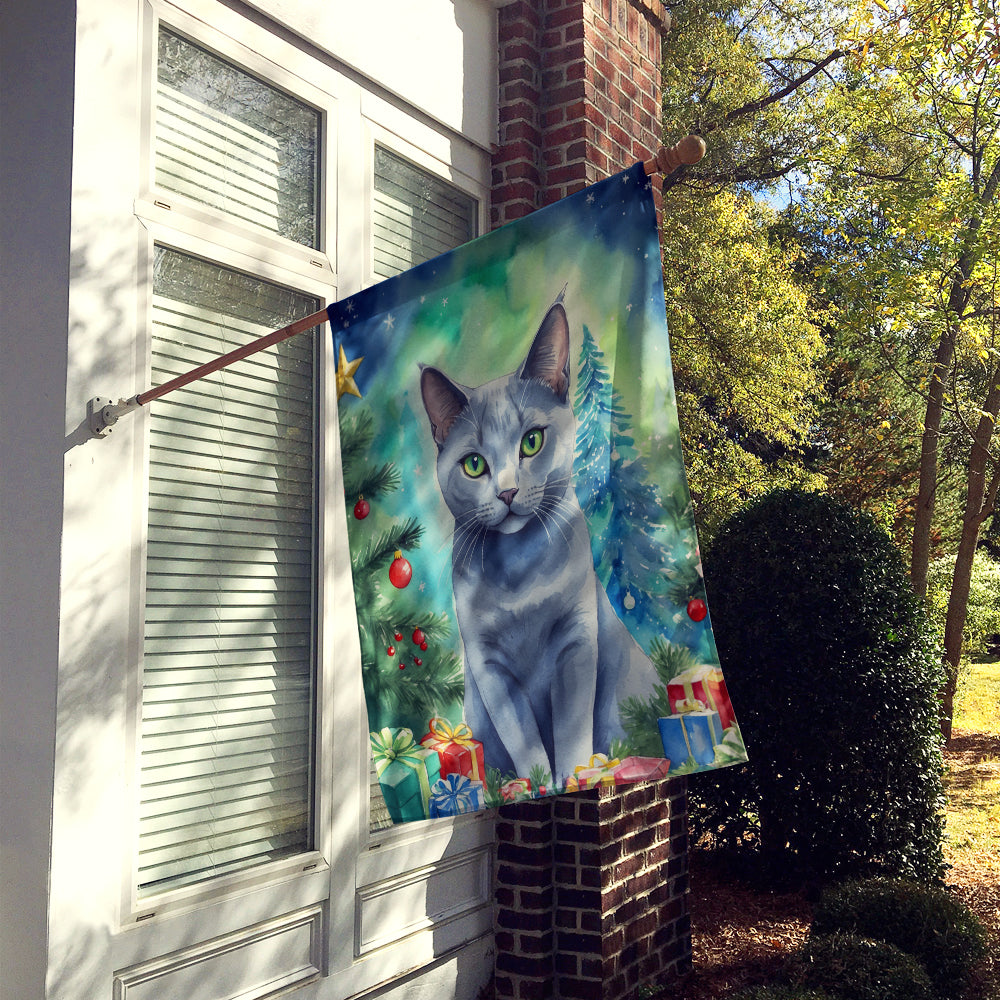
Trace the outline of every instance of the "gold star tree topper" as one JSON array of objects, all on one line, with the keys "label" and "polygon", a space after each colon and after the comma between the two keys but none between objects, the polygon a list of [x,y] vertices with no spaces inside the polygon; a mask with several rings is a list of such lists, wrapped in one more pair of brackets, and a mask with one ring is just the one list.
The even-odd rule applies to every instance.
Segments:
[{"label": "gold star tree topper", "polygon": [[348,362],[343,345],[339,345],[339,355],[336,373],[336,387],[338,400],[345,394],[351,394],[362,399],[362,395],[353,377],[355,373],[363,361],[364,356]]}]

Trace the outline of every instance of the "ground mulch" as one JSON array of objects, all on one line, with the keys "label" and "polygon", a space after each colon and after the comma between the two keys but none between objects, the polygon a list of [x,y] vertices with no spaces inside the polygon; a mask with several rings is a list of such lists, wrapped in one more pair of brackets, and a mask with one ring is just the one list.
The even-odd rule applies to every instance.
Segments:
[{"label": "ground mulch", "polygon": [[[672,983],[659,995],[664,1000],[726,1000],[744,988],[775,981],[786,959],[808,938],[814,893],[806,888],[793,891],[769,891],[737,878],[718,851],[695,849],[689,854],[693,970],[679,982]],[[990,955],[977,971],[968,991],[969,1000],[1000,1000],[1000,857],[972,856],[950,869],[945,882],[983,922],[990,936]],[[994,737],[956,732],[946,751],[946,762],[953,773],[981,761],[1000,758],[1000,742]]]}]

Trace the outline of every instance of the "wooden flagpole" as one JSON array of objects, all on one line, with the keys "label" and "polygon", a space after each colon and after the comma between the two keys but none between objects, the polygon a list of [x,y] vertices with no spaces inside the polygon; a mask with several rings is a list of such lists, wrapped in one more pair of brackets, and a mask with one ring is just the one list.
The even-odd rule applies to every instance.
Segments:
[{"label": "wooden flagpole", "polygon": [[[117,403],[101,397],[95,397],[88,401],[88,419],[91,432],[98,437],[106,436],[119,417],[192,382],[215,372],[291,337],[321,325],[328,317],[325,308],[246,344],[153,388],[148,389],[128,399],[119,399]],[[700,136],[689,135],[671,147],[660,147],[654,157],[643,162],[645,173],[651,175],[656,173],[669,174],[682,165],[692,165],[700,161],[705,154],[706,144]]]}]

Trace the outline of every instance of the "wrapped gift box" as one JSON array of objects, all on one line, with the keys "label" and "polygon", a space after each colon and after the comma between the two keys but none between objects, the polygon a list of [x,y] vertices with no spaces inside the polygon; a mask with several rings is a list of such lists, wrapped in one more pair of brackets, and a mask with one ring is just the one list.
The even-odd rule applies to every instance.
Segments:
[{"label": "wrapped gift box", "polygon": [[384,728],[378,732],[370,733],[374,762],[385,802],[393,822],[397,823],[430,817],[430,786],[440,778],[439,754],[416,743],[411,730],[404,728]]},{"label": "wrapped gift box", "polygon": [[504,802],[512,802],[532,797],[532,784],[529,778],[517,778],[504,782],[500,787],[500,793],[501,797]]},{"label": "wrapped gift box", "polygon": [[667,692],[672,713],[677,713],[696,707],[695,702],[701,702],[700,707],[717,712],[722,730],[728,729],[736,721],[722,671],[716,666],[704,665],[690,668],[670,680],[667,685]]},{"label": "wrapped gift box", "polygon": [[716,744],[722,741],[722,731],[718,711],[703,710],[680,713],[658,719],[658,725],[666,757],[676,766],[684,764],[691,758],[699,765],[708,766],[714,762]]},{"label": "wrapped gift box", "polygon": [[588,764],[575,767],[574,774],[579,790],[601,786],[613,786],[615,782],[615,769],[621,764],[617,758],[610,760],[603,754],[594,754]]},{"label": "wrapped gift box", "polygon": [[437,780],[431,788],[429,813],[431,818],[459,815],[485,808],[485,789],[482,782],[471,780],[462,774],[451,774]]},{"label": "wrapped gift box", "polygon": [[670,765],[670,760],[658,757],[643,757],[631,756],[622,759],[620,764],[614,769],[614,779],[616,784],[627,784],[647,780],[655,780],[667,777]]},{"label": "wrapped gift box", "polygon": [[429,731],[421,740],[421,745],[436,752],[439,757],[441,777],[453,774],[461,774],[475,781],[485,781],[485,767],[482,743],[473,739],[472,731],[464,721],[453,727],[448,720],[436,716],[429,721]]}]

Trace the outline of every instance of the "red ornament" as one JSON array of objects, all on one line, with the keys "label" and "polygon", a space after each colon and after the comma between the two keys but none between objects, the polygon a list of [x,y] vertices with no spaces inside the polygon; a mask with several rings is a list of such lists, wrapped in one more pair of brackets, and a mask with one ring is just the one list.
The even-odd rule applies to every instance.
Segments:
[{"label": "red ornament", "polygon": [[395,655],[396,651],[394,646],[391,645],[387,647],[387,653],[390,657]]},{"label": "red ornament", "polygon": [[687,614],[694,622],[701,622],[708,615],[707,607],[704,601],[699,598],[692,598],[687,605]]},{"label": "red ornament", "polygon": [[394,638],[397,642],[402,640],[403,639],[403,635],[399,632],[395,632],[394,634]]},{"label": "red ornament", "polygon": [[406,664],[404,660],[399,663],[399,670],[401,670],[405,669]]},{"label": "red ornament", "polygon": [[393,586],[399,589],[402,589],[409,585],[412,577],[412,567],[408,560],[404,558],[400,550],[396,550],[394,559],[389,568],[389,579]]},{"label": "red ornament", "polygon": [[421,651],[425,651],[428,649],[428,645],[426,641],[422,641],[419,645],[419,647]]},{"label": "red ornament", "polygon": [[417,666],[421,666],[423,661],[419,658],[415,657],[413,663]]},{"label": "red ornament", "polygon": [[413,643],[419,646],[425,642],[425,635],[419,627],[413,631],[412,638]]},{"label": "red ornament", "polygon": [[359,520],[362,520],[366,518],[370,512],[370,503],[361,495],[358,499],[353,510],[355,518]]}]

